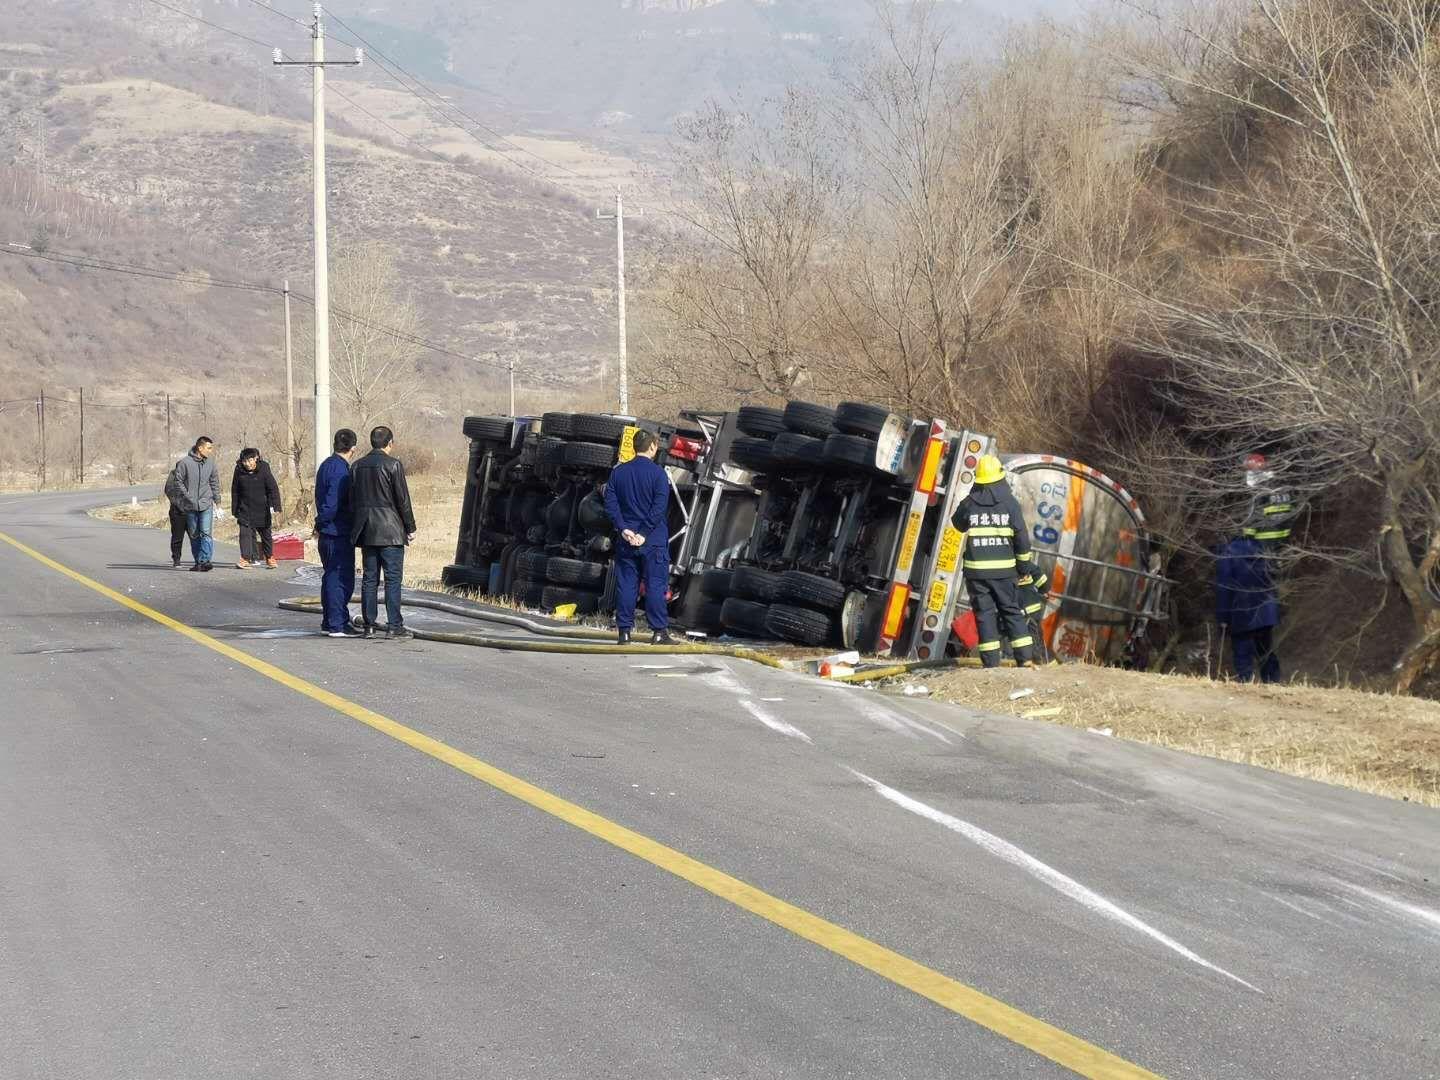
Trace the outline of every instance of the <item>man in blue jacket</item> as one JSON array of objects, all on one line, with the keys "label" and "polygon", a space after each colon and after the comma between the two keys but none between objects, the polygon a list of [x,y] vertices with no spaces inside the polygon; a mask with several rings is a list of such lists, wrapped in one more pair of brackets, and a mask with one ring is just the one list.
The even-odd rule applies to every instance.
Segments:
[{"label": "man in blue jacket", "polygon": [[1231,636],[1235,672],[1238,679],[1247,683],[1253,679],[1258,662],[1261,683],[1277,683],[1280,679],[1280,664],[1274,650],[1273,634],[1280,620],[1280,609],[1264,542],[1252,537],[1233,539],[1221,547],[1216,568],[1216,621],[1227,628]]},{"label": "man in blue jacket", "polygon": [[348,607],[354,589],[355,567],[355,549],[351,542],[352,518],[350,496],[351,476],[350,467],[358,440],[355,431],[341,428],[334,436],[334,453],[319,466],[315,482],[316,532],[323,570],[321,594],[322,606],[322,628],[328,636],[336,638],[363,636],[351,626]]},{"label": "man in blue jacket", "polygon": [[646,591],[645,615],[653,633],[651,644],[675,644],[668,632],[667,596],[669,573],[668,501],[671,487],[666,472],[656,461],[658,438],[643,429],[634,436],[635,457],[612,470],[605,492],[606,511],[618,534],[615,562],[618,643],[629,645],[642,574]]}]

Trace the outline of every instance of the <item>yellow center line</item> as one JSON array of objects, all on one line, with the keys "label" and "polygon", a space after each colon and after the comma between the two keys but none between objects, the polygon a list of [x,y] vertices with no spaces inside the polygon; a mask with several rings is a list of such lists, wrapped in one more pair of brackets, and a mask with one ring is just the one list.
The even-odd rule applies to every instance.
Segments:
[{"label": "yellow center line", "polygon": [[1156,1075],[1054,1026],[833,923],[413,729],[322,688],[145,605],[58,562],[1,532],[0,541],[93,591],[245,667],[466,774],[860,966],[1082,1076],[1110,1080],[1154,1079]]}]

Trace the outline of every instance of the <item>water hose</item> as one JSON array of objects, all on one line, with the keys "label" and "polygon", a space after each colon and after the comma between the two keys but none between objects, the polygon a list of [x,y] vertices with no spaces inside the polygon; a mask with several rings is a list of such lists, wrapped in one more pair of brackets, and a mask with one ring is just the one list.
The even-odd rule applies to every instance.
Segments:
[{"label": "water hose", "polygon": [[[597,633],[584,633],[589,641],[530,641],[516,638],[488,636],[483,634],[420,630],[413,630],[416,639],[508,651],[576,655],[700,655],[725,656],[749,661],[780,670],[788,669],[784,661],[759,651],[742,647],[684,643],[668,645],[631,644],[621,645],[613,641],[603,642],[594,640]],[[319,597],[302,597],[279,601],[277,606],[282,610],[315,613],[320,607]],[[408,598],[403,602],[407,606],[435,607],[434,602],[414,603]],[[577,628],[553,628],[573,631],[569,636],[575,637]],[[513,618],[522,622],[532,622],[517,616]]]}]

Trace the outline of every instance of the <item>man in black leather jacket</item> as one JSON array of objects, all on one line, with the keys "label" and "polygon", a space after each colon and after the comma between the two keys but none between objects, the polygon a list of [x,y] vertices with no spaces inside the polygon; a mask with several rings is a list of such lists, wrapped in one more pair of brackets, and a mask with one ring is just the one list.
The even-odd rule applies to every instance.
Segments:
[{"label": "man in black leather jacket", "polygon": [[388,427],[378,426],[370,433],[371,453],[353,462],[350,492],[352,519],[351,542],[362,549],[363,565],[362,598],[363,637],[375,637],[378,612],[378,586],[382,568],[386,582],[387,640],[413,638],[413,633],[404,627],[401,607],[405,545],[414,539],[416,526],[403,464],[394,456],[393,433]]}]

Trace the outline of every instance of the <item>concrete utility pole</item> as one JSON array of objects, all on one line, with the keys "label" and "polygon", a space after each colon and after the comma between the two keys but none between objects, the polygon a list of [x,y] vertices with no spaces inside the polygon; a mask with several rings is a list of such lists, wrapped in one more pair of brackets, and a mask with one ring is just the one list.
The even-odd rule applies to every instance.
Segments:
[{"label": "concrete utility pole", "polygon": [[285,383],[286,405],[286,475],[288,479],[295,479],[298,471],[298,463],[295,445],[294,405],[290,294],[288,279],[283,281],[285,328]]},{"label": "concrete utility pole", "polygon": [[[617,241],[617,279],[619,370],[619,412],[625,415],[629,415],[626,290],[624,231],[625,213],[622,192],[617,188],[615,199],[615,212],[611,215],[597,209],[597,218],[603,220],[614,219],[616,223]],[[644,211],[637,211],[634,216],[641,216]],[[606,376],[602,365],[602,379]]]},{"label": "concrete utility pole", "polygon": [[39,450],[38,456],[37,481],[37,490],[43,490],[46,479],[46,441],[45,418],[45,394],[43,386],[36,403],[37,411],[37,426]]},{"label": "concrete utility pole", "polygon": [[315,282],[315,315],[314,338],[315,373],[314,446],[317,469],[330,442],[328,247],[326,204],[324,86],[324,74],[326,66],[359,66],[363,61],[363,51],[357,48],[354,61],[325,61],[321,3],[316,2],[313,9],[312,36],[312,58],[308,61],[286,60],[280,50],[276,50],[273,61],[276,66],[308,66],[312,69],[313,109],[312,131],[313,139],[312,161]]},{"label": "concrete utility pole", "polygon": [[515,373],[515,360],[513,354],[509,359],[508,365],[509,375],[510,409],[509,415],[513,418],[516,414]]},{"label": "concrete utility pole", "polygon": [[82,386],[79,390],[79,458],[78,477],[79,483],[83,486],[85,479],[85,437],[84,389]]}]

